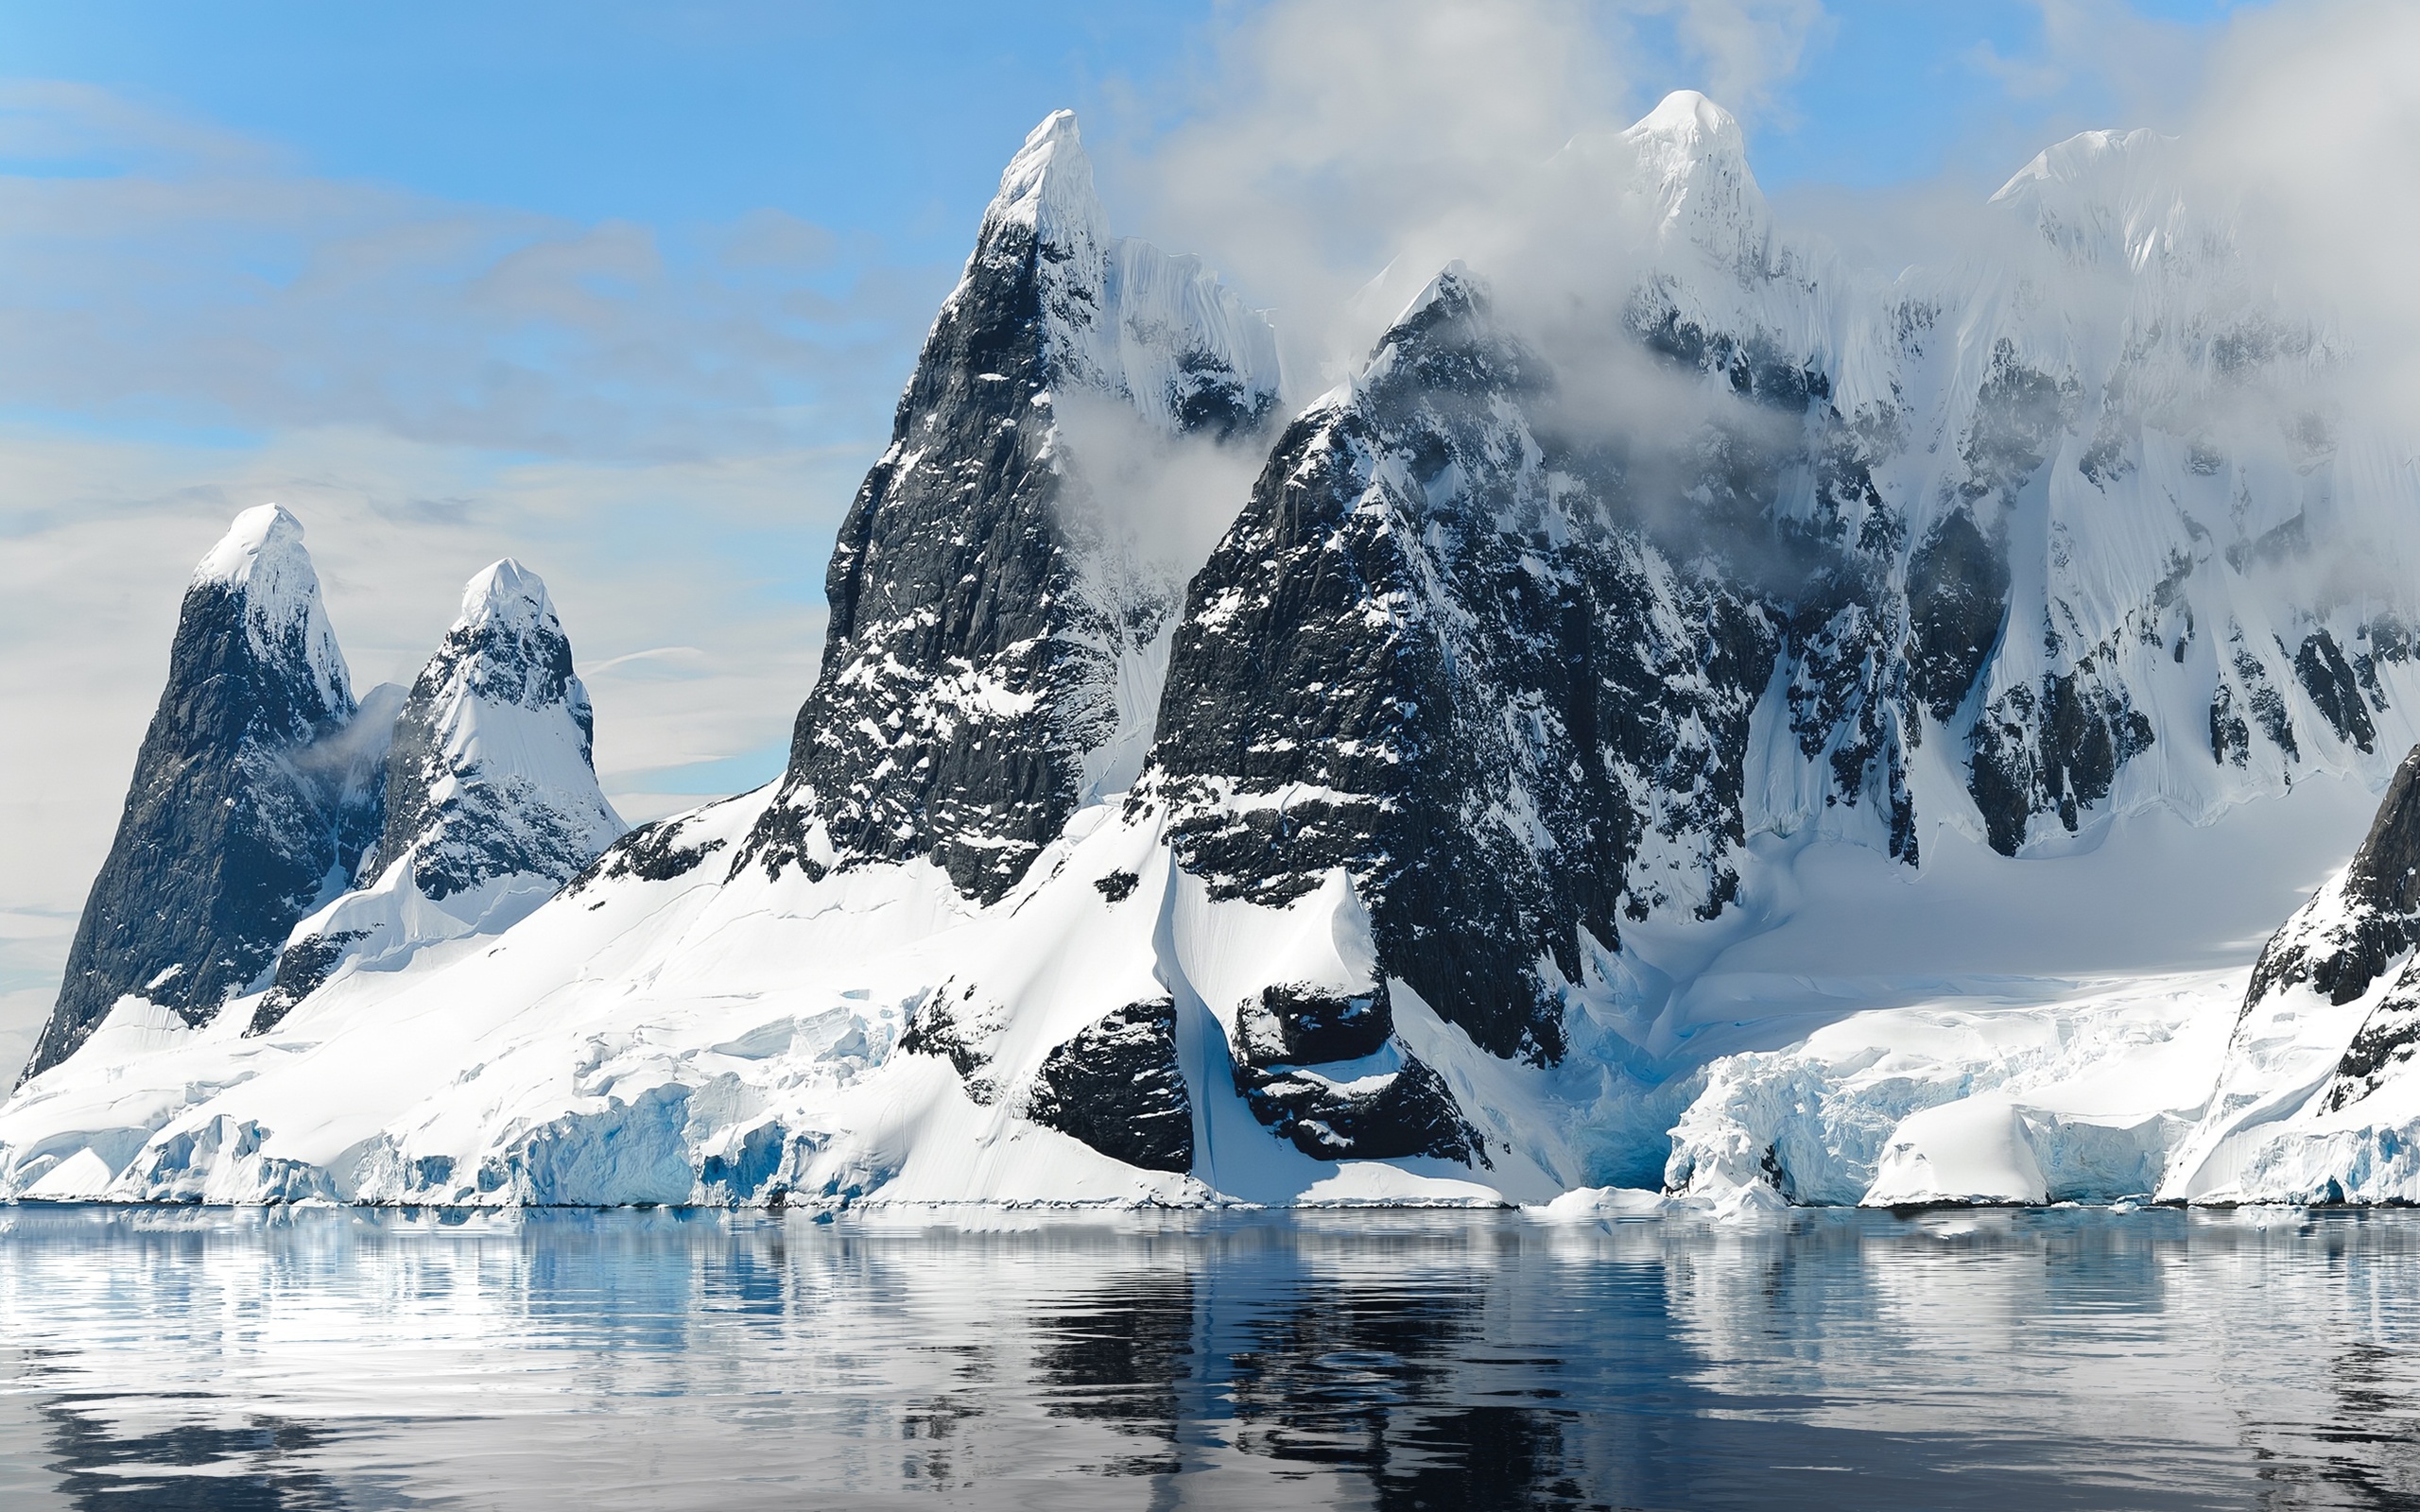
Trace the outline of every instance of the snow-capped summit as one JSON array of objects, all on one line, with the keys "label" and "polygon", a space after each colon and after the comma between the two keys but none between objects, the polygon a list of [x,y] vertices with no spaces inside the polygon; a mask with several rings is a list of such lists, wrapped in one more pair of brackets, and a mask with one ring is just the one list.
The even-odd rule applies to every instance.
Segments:
[{"label": "snow-capped summit", "polygon": [[988,237],[996,227],[1016,226],[1032,232],[1046,244],[1075,252],[1094,251],[1111,240],[1104,213],[1096,193],[1091,164],[1082,148],[1076,112],[1063,109],[1053,112],[1033,129],[1003,173],[999,189],[982,217],[983,235]]},{"label": "snow-capped summit", "polygon": [[378,855],[382,869],[411,852],[422,889],[437,900],[508,872],[536,873],[565,881],[625,829],[597,786],[593,767],[593,713],[586,691],[574,671],[571,648],[542,579],[510,558],[486,568],[466,585],[460,617],[415,681],[401,716],[388,769],[387,822]]},{"label": "snow-capped summit", "polygon": [[1743,135],[1735,116],[1696,91],[1683,90],[1668,94],[1654,110],[1621,134],[1620,142],[1636,155],[1637,167],[1631,192],[1639,198],[1649,223],[1666,245],[1677,241],[1695,247],[1717,266],[1746,276],[1766,271],[1772,230],[1765,199],[1748,164]]},{"label": "snow-capped summit", "polygon": [[1061,110],[1037,126],[1010,163],[981,223],[977,248],[946,310],[977,296],[982,274],[1017,267],[1033,282],[1049,385],[1089,389],[1125,401],[1164,432],[1190,431],[1210,425],[1222,433],[1263,415],[1273,403],[1281,383],[1274,332],[1194,257],[1172,257],[1147,242],[1112,235],[1072,111]]},{"label": "snow-capped summit", "polygon": [[316,572],[303,542],[303,526],[283,505],[267,504],[243,511],[198,564],[190,580],[193,590],[218,589],[242,597],[245,628],[254,654],[266,660],[293,659],[299,649],[301,664],[308,666],[326,707],[351,709],[348,671],[321,604]]},{"label": "snow-capped summit", "polygon": [[2036,228],[2044,243],[2073,263],[2135,273],[2155,268],[2180,275],[2204,274],[2232,255],[2234,237],[2220,216],[2197,213],[2187,197],[2180,141],[2147,129],[2085,131],[2044,150],[1993,196],[1991,203]]},{"label": "snow-capped summit", "polygon": [[428,944],[501,931],[537,907],[626,829],[598,786],[592,761],[593,715],[588,696],[574,670],[571,649],[542,578],[508,558],[472,576],[463,593],[460,616],[415,680],[397,718],[385,775],[386,823],[374,852],[364,858],[365,884],[297,924],[280,960],[273,988],[254,1012],[253,1032],[270,1027],[317,989],[348,970],[397,970]]},{"label": "snow-capped summit", "polygon": [[514,627],[526,631],[539,628],[555,619],[553,605],[543,579],[511,558],[502,558],[473,576],[464,588],[458,623],[464,626]]}]

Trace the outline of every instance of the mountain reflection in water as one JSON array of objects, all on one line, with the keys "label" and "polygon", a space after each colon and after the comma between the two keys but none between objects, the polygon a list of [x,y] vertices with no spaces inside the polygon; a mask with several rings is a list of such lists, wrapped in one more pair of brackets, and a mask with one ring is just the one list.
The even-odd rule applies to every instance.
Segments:
[{"label": "mountain reflection in water", "polygon": [[18,1508],[370,1508],[1129,1507],[2370,1506],[2420,1506],[2420,1213],[2034,1211],[1918,1216],[1813,1211],[1733,1228],[1671,1219],[1554,1228],[1498,1213],[856,1216],[836,1223],[709,1212],[209,1211],[23,1206],[0,1211],[0,1506]]}]

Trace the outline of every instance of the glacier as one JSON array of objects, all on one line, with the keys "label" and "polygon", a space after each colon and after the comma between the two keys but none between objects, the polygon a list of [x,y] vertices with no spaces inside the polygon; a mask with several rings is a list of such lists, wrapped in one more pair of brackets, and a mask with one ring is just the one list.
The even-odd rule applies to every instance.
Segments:
[{"label": "glacier", "polygon": [[[2407,449],[2336,396],[2348,334],[2274,304],[2220,206],[2194,200],[2166,138],[2092,131],[2042,153],[1984,207],[1995,235],[1959,265],[1876,276],[1790,234],[1765,202],[1729,114],[1684,91],[1625,132],[1576,141],[1541,169],[1541,193],[1588,205],[1594,318],[1547,318],[1566,260],[1499,247],[1434,271],[1340,384],[1296,393],[1270,320],[1200,261],[1111,233],[1072,113],[1046,118],[1011,161],[829,563],[832,627],[779,781],[627,833],[595,783],[589,707],[543,583],[510,560],[474,578],[456,628],[406,696],[357,715],[290,516],[248,514],[195,579],[250,593],[242,651],[300,700],[290,730],[214,734],[215,748],[350,751],[307,811],[326,878],[248,923],[253,953],[206,1013],[127,966],[0,1107],[0,1196],[427,1204],[1529,1204],[1550,1222],[1683,1207],[1746,1215],[1786,1205],[2420,1199],[2407,909],[2347,883],[2388,849],[2400,755],[2420,741],[2409,551],[2420,490]],[[2371,968],[2350,997],[2260,964],[2349,940]]]}]

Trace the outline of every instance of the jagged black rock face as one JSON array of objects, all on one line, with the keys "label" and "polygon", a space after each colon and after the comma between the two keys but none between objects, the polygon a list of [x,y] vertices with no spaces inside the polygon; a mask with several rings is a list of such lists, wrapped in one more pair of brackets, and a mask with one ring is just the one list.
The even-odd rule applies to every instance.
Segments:
[{"label": "jagged black rock face", "polygon": [[2044,675],[2037,683],[2010,689],[1982,712],[1973,731],[1969,789],[1986,823],[1988,842],[2001,854],[2014,855],[2025,841],[2032,816],[2052,813],[2070,833],[2078,829],[2083,810],[2107,797],[2120,765],[2152,747],[2154,733],[2147,717],[2132,708],[2121,686],[2094,679],[2089,658],[2072,674]]},{"label": "jagged black rock face", "polygon": [[942,314],[895,417],[892,446],[865,480],[841,528],[825,584],[831,614],[820,680],[798,716],[783,789],[735,862],[824,869],[807,851],[806,829],[821,821],[836,852],[849,858],[902,860],[929,854],[962,890],[989,902],[1008,890],[1063,823],[1079,798],[1078,745],[1052,721],[1055,699],[1082,675],[1071,620],[1082,612],[1056,507],[1062,479],[1047,456],[1049,413],[1032,402],[1048,387],[1038,273],[1043,248],[1029,231],[1017,230],[979,256],[961,293]]},{"label": "jagged black rock face", "polygon": [[2269,940],[2256,965],[2246,994],[2244,1012],[2274,991],[2304,983],[2333,1004],[2342,1005],[2360,997],[2400,956],[2420,943],[2420,747],[2401,762],[2369,831],[2347,868],[2335,917],[2320,929],[2306,927],[2300,914]]},{"label": "jagged black rock face", "polygon": [[2408,964],[2385,997],[2372,1009],[2340,1058],[2322,1101],[2325,1108],[2334,1112],[2358,1103],[2420,1056],[2420,971]]},{"label": "jagged black rock face", "polygon": [[2420,747],[2403,760],[2341,884],[2325,889],[2271,938],[2256,966],[2244,1002],[2243,1018],[2269,995],[2301,985],[2339,1005],[2362,998],[2401,959],[2402,967],[2350,1040],[2320,1098],[2323,1108],[2337,1112],[2362,1100],[2420,1057],[2420,955],[2411,954],[2420,943]]},{"label": "jagged black rock face", "polygon": [[1236,1043],[1237,1058],[1251,1065],[1312,1064],[1351,1060],[1375,1054],[1393,1034],[1393,1018],[1388,988],[1382,977],[1363,992],[1345,996],[1297,983],[1274,983],[1264,989],[1259,999],[1238,1006]]},{"label": "jagged black rock face", "polygon": [[224,583],[204,582],[188,589],[171,651],[168,681],[142,746],[116,837],[89,897],[72,946],[60,994],[24,1074],[28,1077],[60,1063],[79,1047],[120,995],[137,992],[178,1012],[189,1024],[206,1023],[229,997],[250,989],[271,964],[292,925],[351,874],[375,821],[375,798],[337,735],[355,710],[341,686],[331,700],[313,674],[302,624],[289,626],[291,644],[257,647],[247,626],[244,593]]},{"label": "jagged black rock face", "polygon": [[1115,1009],[1052,1051],[1037,1073],[1028,1097],[1026,1115],[1038,1124],[1065,1133],[1107,1156],[1142,1168],[1182,1173],[1191,1169],[1195,1156],[1191,1100],[1177,1057],[1174,1001],[1162,998]]},{"label": "jagged black rock face", "polygon": [[1007,1018],[1004,1008],[980,995],[980,985],[945,980],[913,1010],[896,1043],[900,1053],[936,1056],[949,1060],[972,1100],[981,1106],[990,1106],[999,1098],[1001,1090],[991,1070],[993,1045]]},{"label": "jagged black rock face", "polygon": [[[1022,224],[990,224],[960,287],[942,310],[897,410],[890,448],[865,479],[840,529],[825,584],[831,615],[820,679],[799,714],[780,792],[732,864],[822,875],[827,866],[930,857],[962,892],[988,903],[1006,894],[1062,829],[1082,795],[1082,758],[1115,730],[1115,709],[1097,693],[1112,678],[1116,646],[1154,640],[1174,601],[1112,610],[1085,592],[1066,506],[1075,498],[1052,416],[1052,388],[1070,380],[1051,355],[1050,328],[1101,319],[1097,292],[1050,278],[1051,265],[1072,255]],[[1208,353],[1183,354],[1167,401],[1181,428],[1219,437],[1251,434],[1272,403]]]},{"label": "jagged black rock face", "polygon": [[365,931],[339,931],[328,934],[315,934],[289,946],[278,958],[272,986],[256,1005],[246,1034],[251,1036],[263,1035],[282,1022],[301,1001],[325,983],[347,945],[365,936]]},{"label": "jagged black rock face", "polygon": [[[1272,983],[1255,1000],[1238,1005],[1233,1040],[1234,1084],[1258,1120],[1306,1154],[1325,1160],[1431,1156],[1468,1162],[1484,1160],[1481,1145],[1441,1076],[1396,1040],[1389,988],[1382,977],[1360,992],[1340,993],[1299,983]],[[1396,1068],[1373,1074],[1368,1059],[1392,1049]]]},{"label": "jagged black rock face", "polygon": [[[2296,674],[2315,705],[2340,736],[2364,753],[2372,751],[2377,730],[2364,696],[2362,680],[2332,635],[2323,627],[2307,638],[2293,659]],[[2368,684],[2375,690],[2377,680],[2373,673]]]},{"label": "jagged black rock face", "polygon": [[[467,678],[471,692],[484,702],[535,710],[564,706],[580,738],[579,759],[584,766],[592,761],[595,718],[587,696],[576,679],[569,640],[553,625],[486,624],[456,626],[417,678],[396,721],[385,772],[385,823],[377,853],[381,865],[415,847],[413,880],[422,894],[437,902],[501,876],[527,874],[566,881],[589,864],[594,854],[588,834],[556,811],[538,785],[518,775],[480,772],[466,780],[450,772],[440,724],[448,692]],[[450,774],[457,779],[444,798],[432,795]]]}]

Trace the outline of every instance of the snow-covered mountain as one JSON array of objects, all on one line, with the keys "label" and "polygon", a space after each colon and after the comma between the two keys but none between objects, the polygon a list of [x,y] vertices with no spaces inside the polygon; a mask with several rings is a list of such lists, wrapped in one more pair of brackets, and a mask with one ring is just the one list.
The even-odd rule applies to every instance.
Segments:
[{"label": "snow-covered mountain", "polygon": [[[1576,142],[1541,171],[1555,202],[1595,206],[1586,255],[1444,267],[1330,393],[1287,402],[1270,327],[1200,265],[1111,234],[1069,114],[1046,120],[1010,164],[832,557],[830,640],[776,784],[634,831],[483,949],[394,954],[383,936],[510,872],[532,901],[617,827],[587,771],[585,709],[540,591],[493,568],[397,726],[375,880],[299,925],[252,1036],[129,1035],[44,1071],[0,1112],[0,1191],[439,1202],[1531,1200],[1618,1181],[1719,1204],[2208,1194],[2220,1076],[2257,1076],[2267,1012],[2317,979],[2267,966],[2237,1032],[2251,947],[2415,738],[2414,470],[2336,402],[2340,335],[2273,302],[2218,206],[2189,195],[2169,142],[2094,132],[2046,152],[2002,189],[1967,263],[1878,280],[1788,235],[1763,200],[1730,116],[1683,93],[1622,134]],[[2377,1029],[2332,1108],[2391,1108],[2408,1010],[2380,1001]],[[1226,476],[1240,457],[1257,478],[1207,504],[1167,480]],[[2304,1142],[2295,1180],[2354,1148]]]},{"label": "snow-covered mountain", "polygon": [[2420,1159],[2411,1136],[2420,1118],[2420,1078],[2411,1065],[2420,1046],[2420,747],[2400,765],[2368,834],[2350,861],[2272,936],[2254,969],[2211,1104],[2167,1173],[2164,1194],[2194,1201],[2420,1201]]},{"label": "snow-covered mountain", "polygon": [[384,822],[376,845],[360,858],[361,884],[298,922],[280,953],[273,983],[253,1011],[249,1032],[264,1033],[339,972],[401,970],[426,945],[504,931],[547,899],[627,829],[598,788],[592,759],[594,719],[586,691],[574,672],[571,649],[542,579],[509,558],[475,575],[465,589],[460,616],[417,678],[393,722],[383,782]]}]

